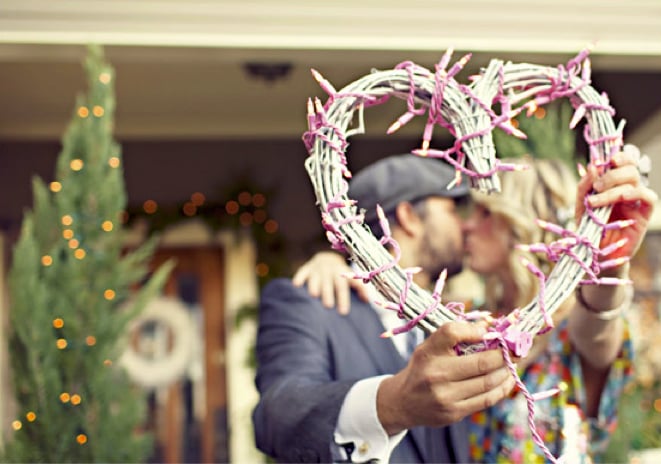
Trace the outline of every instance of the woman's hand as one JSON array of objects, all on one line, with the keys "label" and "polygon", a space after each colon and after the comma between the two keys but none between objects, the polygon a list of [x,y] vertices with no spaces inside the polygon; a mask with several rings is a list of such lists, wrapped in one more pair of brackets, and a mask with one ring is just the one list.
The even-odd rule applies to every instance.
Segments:
[{"label": "woman's hand", "polygon": [[349,313],[350,307],[350,292],[351,288],[355,289],[361,299],[369,302],[368,287],[360,280],[347,277],[354,273],[339,253],[328,251],[323,251],[317,253],[297,270],[292,280],[294,285],[300,287],[307,283],[307,288],[310,295],[321,299],[322,304],[329,308],[335,307],[339,313],[345,315]]},{"label": "woman's hand", "polygon": [[644,185],[638,168],[639,154],[636,149],[626,149],[612,156],[610,169],[600,174],[595,166],[589,164],[586,175],[579,182],[577,193],[577,201],[576,216],[578,222],[585,209],[583,202],[586,195],[593,189],[593,194],[589,196],[588,201],[593,208],[612,205],[612,210],[608,223],[620,220],[634,220],[633,225],[620,229],[614,229],[606,231],[600,243],[601,249],[622,239],[627,239],[626,244],[602,259],[611,259],[621,257],[632,257],[638,250],[644,238],[657,197],[656,193]]}]

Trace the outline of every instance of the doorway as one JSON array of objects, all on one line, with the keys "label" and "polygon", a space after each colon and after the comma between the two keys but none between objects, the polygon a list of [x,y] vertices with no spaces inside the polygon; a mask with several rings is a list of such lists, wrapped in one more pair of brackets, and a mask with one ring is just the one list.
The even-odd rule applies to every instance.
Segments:
[{"label": "doorway", "polygon": [[188,310],[196,328],[197,340],[192,340],[198,348],[184,375],[167,386],[154,389],[149,396],[149,424],[155,440],[152,462],[167,463],[229,463],[225,346],[224,267],[224,252],[221,246],[207,247],[189,247],[159,248],[152,259],[154,268],[172,258],[177,262],[163,289],[164,296],[179,300]]}]

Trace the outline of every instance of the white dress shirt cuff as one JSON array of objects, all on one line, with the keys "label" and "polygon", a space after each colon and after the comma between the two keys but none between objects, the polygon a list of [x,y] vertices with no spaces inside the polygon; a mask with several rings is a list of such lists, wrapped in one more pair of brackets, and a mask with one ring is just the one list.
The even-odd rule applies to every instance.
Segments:
[{"label": "white dress shirt cuff", "polygon": [[[376,459],[380,462],[388,462],[392,451],[406,434],[406,430],[392,436],[387,435],[378,418],[376,403],[377,392],[381,382],[391,375],[385,375],[361,380],[355,383],[346,395],[340,411],[334,436],[335,444],[353,443],[354,449],[352,456],[352,462],[363,462]],[[344,454],[342,449],[340,454]]]}]

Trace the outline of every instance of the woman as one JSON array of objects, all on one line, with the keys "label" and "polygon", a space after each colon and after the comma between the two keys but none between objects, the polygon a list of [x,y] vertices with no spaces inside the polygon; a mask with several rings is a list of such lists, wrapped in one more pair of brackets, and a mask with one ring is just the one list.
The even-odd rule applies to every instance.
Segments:
[{"label": "woman", "polygon": [[[581,462],[604,451],[610,434],[616,425],[616,401],[630,373],[632,350],[621,318],[602,320],[599,314],[580,304],[572,297],[565,301],[552,316],[556,329],[536,338],[531,353],[518,363],[520,377],[531,393],[561,387],[561,393],[536,403],[536,426],[538,432],[555,456],[564,455],[569,462]],[[558,238],[534,223],[535,217],[568,228],[573,217],[576,182],[573,174],[562,161],[525,159],[519,162],[530,167],[521,173],[502,173],[502,194],[498,195],[473,194],[475,205],[473,213],[464,223],[466,264],[473,271],[485,277],[485,308],[494,308],[499,315],[531,302],[539,290],[539,279],[520,263],[525,259],[548,274],[553,265],[543,255],[530,253],[517,244],[548,243]],[[527,423],[527,404],[522,392],[518,392],[509,399],[471,417],[470,455],[478,462],[533,462],[544,459],[533,443]],[[607,337],[613,342],[609,347],[596,344],[581,344],[580,339],[586,336],[585,325],[598,325],[598,337]],[[618,269],[618,276],[624,276],[628,269]],[[624,305],[631,300],[627,295]]]},{"label": "woman", "polygon": [[[518,159],[516,163],[529,165],[528,170],[501,173],[502,193],[498,195],[472,193],[475,206],[464,226],[466,263],[471,270],[483,276],[486,290],[485,307],[500,316],[530,302],[539,291],[539,280],[520,262],[523,257],[548,274],[553,264],[542,255],[530,253],[518,245],[552,241],[558,237],[546,232],[535,223],[535,218],[568,227],[572,219],[583,214],[583,197],[594,188],[597,205],[614,204],[610,220],[635,219],[635,226],[606,233],[601,244],[602,248],[623,238],[628,238],[626,245],[603,259],[634,255],[642,241],[657,196],[642,185],[636,166],[635,154],[624,152],[614,155],[611,169],[601,176],[592,165],[577,187],[575,177],[567,167],[557,160]],[[603,452],[616,423],[616,403],[631,371],[631,348],[624,320],[620,315],[631,301],[632,289],[621,286],[584,285],[553,314],[555,329],[535,338],[533,347],[527,357],[518,361],[518,374],[531,393],[559,387],[560,393],[535,403],[537,432],[554,456],[564,455],[566,462],[589,462]],[[470,454],[474,462],[544,462],[544,454],[533,442],[530,432],[526,400],[522,392],[515,392],[510,398],[470,418]],[[294,279],[297,285],[307,281],[310,293],[321,295],[328,307],[335,299],[344,300],[349,289],[335,277],[346,272],[346,265],[335,256],[326,253],[318,255],[300,269]],[[628,278],[628,263],[602,271],[601,276]],[[574,207],[575,197],[581,201]],[[348,281],[354,287],[357,281]]]}]

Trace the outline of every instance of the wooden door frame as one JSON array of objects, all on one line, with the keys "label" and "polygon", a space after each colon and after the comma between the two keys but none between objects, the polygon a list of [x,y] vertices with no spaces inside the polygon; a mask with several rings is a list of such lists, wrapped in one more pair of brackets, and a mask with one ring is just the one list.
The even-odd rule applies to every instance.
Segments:
[{"label": "wooden door frame", "polygon": [[[199,279],[199,303],[203,310],[205,387],[205,413],[202,425],[201,442],[201,461],[207,463],[217,462],[221,454],[217,447],[222,445],[218,431],[219,421],[227,418],[227,377],[225,357],[226,347],[225,307],[224,248],[220,245],[207,245],[203,246],[164,246],[157,249],[152,260],[154,267],[158,266],[171,257],[178,261],[164,289],[166,295],[177,295],[176,274],[188,272],[197,275]],[[171,421],[167,424],[164,438],[168,446],[164,457],[167,462],[180,462],[182,454],[182,443],[180,431],[176,424],[180,421]],[[169,391],[167,404],[168,416],[180,417],[181,391],[173,386]],[[225,454],[229,454],[228,439],[223,442],[226,447]],[[225,424],[225,430],[229,435],[229,424]]]}]

